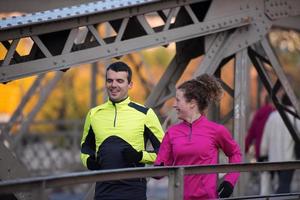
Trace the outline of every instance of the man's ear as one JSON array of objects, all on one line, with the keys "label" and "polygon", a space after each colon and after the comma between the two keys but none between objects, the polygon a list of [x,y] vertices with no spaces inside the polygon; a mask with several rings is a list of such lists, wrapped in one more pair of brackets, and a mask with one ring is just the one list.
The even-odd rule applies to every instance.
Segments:
[{"label": "man's ear", "polygon": [[133,86],[133,82],[131,81],[128,86],[128,87],[130,90]]}]

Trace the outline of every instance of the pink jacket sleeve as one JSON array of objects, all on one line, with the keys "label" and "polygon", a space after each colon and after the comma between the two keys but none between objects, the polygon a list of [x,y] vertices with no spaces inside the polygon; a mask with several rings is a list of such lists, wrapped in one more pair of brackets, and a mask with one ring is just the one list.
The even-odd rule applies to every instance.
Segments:
[{"label": "pink jacket sleeve", "polygon": [[[219,146],[228,158],[229,163],[240,163],[242,159],[242,156],[240,148],[238,144],[232,137],[230,133],[225,127],[221,126],[221,128],[219,134],[217,135],[217,139]],[[225,175],[225,180],[229,182],[234,186],[236,183],[240,174],[239,172],[230,172]]]},{"label": "pink jacket sleeve", "polygon": [[163,139],[159,149],[159,152],[157,156],[156,160],[154,164],[157,165],[169,166],[173,165],[173,164],[174,159],[173,158],[172,147],[169,134],[170,133],[166,132]]}]

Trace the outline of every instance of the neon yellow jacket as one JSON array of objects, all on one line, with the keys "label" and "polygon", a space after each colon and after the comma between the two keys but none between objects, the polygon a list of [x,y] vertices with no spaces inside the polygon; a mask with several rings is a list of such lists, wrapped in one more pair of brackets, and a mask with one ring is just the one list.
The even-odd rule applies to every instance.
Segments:
[{"label": "neon yellow jacket", "polygon": [[[81,144],[81,159],[85,167],[89,168],[88,157],[93,156],[99,161],[100,169],[111,169],[129,167],[140,167],[146,164],[151,164],[155,161],[163,135],[163,130],[157,117],[153,110],[131,101],[128,96],[128,98],[118,103],[114,103],[109,100],[105,103],[94,108],[89,111],[86,118]],[[142,151],[143,153],[142,160],[133,166],[125,162],[121,153],[123,149],[129,146],[129,145],[138,151]],[[153,152],[145,150],[147,140],[150,140],[154,150]]]}]

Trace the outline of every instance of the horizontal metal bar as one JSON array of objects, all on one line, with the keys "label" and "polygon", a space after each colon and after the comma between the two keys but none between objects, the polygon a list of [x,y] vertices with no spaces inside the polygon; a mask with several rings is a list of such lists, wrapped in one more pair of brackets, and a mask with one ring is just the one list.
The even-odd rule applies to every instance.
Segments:
[{"label": "horizontal metal bar", "polygon": [[185,167],[185,174],[210,173],[215,173],[240,172],[244,172],[263,171],[284,170],[294,169],[298,169],[300,166],[300,161],[290,161],[288,162],[268,162],[252,163],[232,164],[216,165],[196,166],[189,166]]},{"label": "horizontal metal bar", "polygon": [[268,199],[272,197],[272,198],[281,199],[278,197],[299,197],[296,199],[299,199],[300,197],[300,193],[286,193],[282,194],[278,194],[262,195],[255,195],[247,196],[237,197],[227,198],[228,200],[231,199],[229,200],[234,200],[251,199]]},{"label": "horizontal metal bar", "polygon": [[[150,0],[146,3],[138,4],[131,4],[131,6],[124,6],[116,7],[113,9],[108,10],[98,9],[86,12],[79,7],[80,11],[79,13],[71,14],[74,12],[71,8],[70,17],[68,14],[64,15],[57,15],[54,11],[56,18],[48,18],[46,11],[42,12],[42,17],[37,18],[37,20],[33,21],[32,20],[27,23],[24,23],[23,17],[12,17],[12,19],[4,19],[0,20],[1,24],[0,30],[1,32],[0,37],[0,41],[8,40],[16,38],[27,37],[33,35],[37,35],[59,31],[88,25],[120,19],[157,11],[170,8],[187,5],[194,3],[206,1],[208,0],[191,0],[187,1],[179,0],[157,1]],[[103,8],[103,2],[99,0],[99,7]],[[85,13],[81,13],[82,10]],[[44,20],[38,20],[44,18]]]},{"label": "horizontal metal bar", "polygon": [[[239,21],[223,27],[217,27],[216,25],[220,20],[214,20],[206,21],[200,24],[194,25],[189,25],[157,33],[123,41],[87,49],[73,52],[66,54],[31,61],[24,63],[20,63],[1,67],[0,72],[0,82],[5,82],[23,77],[45,72],[64,69],[81,63],[94,62],[100,59],[108,59],[112,57],[116,57],[122,55],[127,54],[133,51],[138,51],[145,48],[148,48],[189,39],[201,36],[232,29],[238,27],[247,26],[250,22],[246,16],[250,16],[251,13],[243,13],[243,15],[239,16]],[[225,16],[222,20],[227,20]]]},{"label": "horizontal metal bar", "polygon": [[16,27],[22,27],[28,25],[39,24],[47,22],[50,22],[54,20],[61,20],[69,18],[74,17],[84,16],[93,14],[105,12],[109,12],[113,10],[123,9],[129,7],[141,6],[143,4],[156,2],[158,0],[144,0],[136,1],[122,0],[116,1],[102,1],[90,2],[90,3],[73,6],[38,12],[27,14],[21,16],[17,16],[9,17],[5,18],[0,21],[0,30],[4,29],[8,29]]},{"label": "horizontal metal bar", "polygon": [[110,170],[106,170],[87,172],[81,172],[71,173],[60,175],[51,176],[43,177],[38,177],[22,179],[10,180],[0,182],[0,193],[6,193],[32,190],[42,185],[46,188],[50,188],[68,185],[77,184],[100,181],[115,180],[134,178],[147,177],[157,177],[168,176],[170,171],[174,170],[175,171],[180,167],[184,168],[185,175],[191,174],[206,173],[215,173],[238,172],[265,171],[281,170],[296,169],[300,169],[300,161],[290,161],[288,162],[258,163],[225,164],[221,165],[186,166],[158,167],[149,167],[118,169]]}]

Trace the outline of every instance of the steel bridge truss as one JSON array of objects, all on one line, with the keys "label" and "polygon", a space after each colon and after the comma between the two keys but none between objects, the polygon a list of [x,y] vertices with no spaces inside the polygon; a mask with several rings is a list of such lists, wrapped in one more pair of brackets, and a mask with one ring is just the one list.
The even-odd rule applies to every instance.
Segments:
[{"label": "steel bridge truss", "polygon": [[[248,74],[251,60],[263,83],[285,122],[295,142],[300,143],[299,137],[284,111],[288,111],[299,118],[300,108],[296,97],[286,77],[283,72],[282,68],[267,39],[267,35],[273,26],[278,26],[299,29],[300,2],[296,0],[171,0],[164,1],[150,0],[131,1],[127,0],[115,0],[113,1],[101,1],[69,7],[2,19],[0,23],[0,42],[4,51],[4,55],[0,61],[0,82],[4,83],[28,76],[39,75],[16,111],[8,124],[2,132],[1,136],[10,139],[9,133],[13,124],[19,119],[23,108],[30,97],[40,86],[46,72],[57,71],[55,77],[42,86],[41,92],[46,88],[44,94],[40,94],[40,101],[35,108],[22,122],[21,132],[25,132],[48,94],[65,71],[78,64],[94,62],[100,59],[118,58],[126,54],[157,46],[167,46],[171,43],[176,43],[176,53],[160,80],[147,99],[145,104],[157,110],[162,107],[167,100],[174,96],[176,84],[192,59],[202,56],[204,57],[194,76],[207,73],[221,77],[222,67],[230,60],[234,59],[235,63],[234,76],[234,89],[223,82],[223,87],[234,100],[233,109],[220,121],[224,122],[233,117],[234,121],[233,133],[243,148],[244,138],[246,131],[246,109],[249,87]],[[282,92],[287,94],[293,105],[294,111],[289,110],[280,103],[279,99]],[[17,48],[23,40],[30,41],[31,45],[27,49],[24,55]],[[276,81],[272,82],[267,68],[272,68]],[[112,34],[106,35],[102,30],[103,25],[110,28]],[[13,155],[0,151],[0,158],[7,158]],[[1,166],[5,165],[5,159],[0,159]],[[11,159],[17,164],[13,166],[19,166],[17,159]],[[1,176],[2,180],[8,176]],[[23,176],[28,175],[26,171]]]}]

